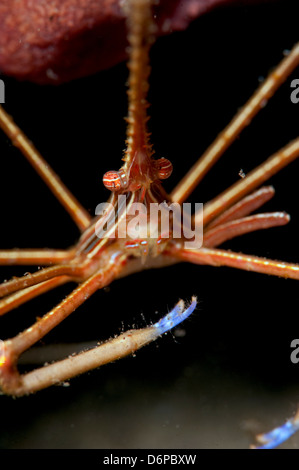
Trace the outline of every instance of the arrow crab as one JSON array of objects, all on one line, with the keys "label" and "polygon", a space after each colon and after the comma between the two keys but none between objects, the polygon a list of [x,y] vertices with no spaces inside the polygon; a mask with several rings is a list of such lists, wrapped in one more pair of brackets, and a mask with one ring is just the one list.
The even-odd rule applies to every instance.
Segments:
[{"label": "arrow crab", "polygon": [[[235,237],[257,230],[285,225],[289,220],[289,216],[283,212],[251,214],[275,195],[272,186],[263,186],[266,181],[299,155],[299,140],[294,140],[278,151],[255,170],[249,172],[235,184],[205,205],[203,215],[204,236],[202,248],[192,250],[184,249],[183,240],[163,238],[156,237],[154,245],[145,244],[146,239],[137,240],[102,239],[95,235],[95,221],[65,187],[2,108],[0,116],[1,126],[15,146],[19,147],[75,221],[82,233],[79,243],[68,250],[1,250],[0,255],[0,264],[49,265],[51,266],[1,284],[0,292],[3,299],[0,305],[2,315],[30,299],[66,282],[76,282],[80,285],[55,308],[17,336],[4,342],[1,357],[1,386],[4,393],[19,396],[31,393],[132,353],[137,349],[158,337],[194,311],[196,303],[195,297],[189,306],[184,307],[181,301],[165,318],[146,328],[128,331],[115,338],[92,349],[25,374],[20,375],[16,368],[18,357],[28,348],[41,339],[97,290],[110,284],[113,280],[148,267],[163,267],[183,261],[199,264],[235,267],[241,269],[295,279],[299,277],[299,265],[223,250],[217,246]],[[144,202],[149,194],[148,203],[165,201],[183,203],[212,166],[259,111],[263,108],[265,103],[298,65],[299,59],[299,45],[295,46],[292,50],[262,84],[254,95],[177,186],[168,195],[159,182],[171,174],[169,161],[153,154],[147,129],[148,54],[152,41],[152,21],[148,1],[129,1],[128,13],[131,42],[127,144],[123,166],[119,172],[113,171],[105,174],[104,181],[106,187],[113,190],[111,198],[112,205],[116,208],[115,195],[130,195],[132,202]],[[272,434],[260,436],[260,440],[268,440],[273,447],[297,429],[298,416]]]}]

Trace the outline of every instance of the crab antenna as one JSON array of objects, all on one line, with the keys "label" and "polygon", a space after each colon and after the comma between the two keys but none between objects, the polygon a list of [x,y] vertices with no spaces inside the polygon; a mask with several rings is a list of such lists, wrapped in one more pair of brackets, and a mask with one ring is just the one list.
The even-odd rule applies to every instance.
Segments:
[{"label": "crab antenna", "polygon": [[128,88],[128,116],[126,119],[128,123],[126,146],[124,161],[130,164],[137,151],[143,150],[150,157],[152,154],[151,146],[149,142],[149,134],[147,130],[147,109],[149,105],[147,101],[147,94],[149,87],[148,78],[150,73],[149,56],[149,51],[150,47],[154,41],[155,26],[152,20],[151,5],[153,0],[127,0],[124,4],[125,11],[127,15],[129,50],[129,58],[128,65],[129,71]]}]

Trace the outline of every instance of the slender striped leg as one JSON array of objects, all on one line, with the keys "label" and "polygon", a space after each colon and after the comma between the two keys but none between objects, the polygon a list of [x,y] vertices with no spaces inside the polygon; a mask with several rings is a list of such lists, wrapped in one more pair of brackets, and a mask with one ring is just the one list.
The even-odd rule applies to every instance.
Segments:
[{"label": "slender striped leg", "polygon": [[228,222],[247,216],[257,209],[258,209],[267,202],[274,196],[275,192],[274,188],[271,186],[265,186],[245,197],[225,211],[220,215],[213,220],[206,228],[208,230]]},{"label": "slender striped leg", "polygon": [[[11,280],[0,284],[0,312],[0,316],[10,311],[28,301],[60,285],[73,281],[80,281],[86,277],[88,273],[88,263],[82,264],[65,264],[62,262],[71,262],[74,258],[72,250],[58,252],[56,258],[54,254],[57,250],[13,250],[8,250],[6,254],[7,255],[6,264],[22,264],[29,260],[34,264],[39,264],[36,260],[55,264],[55,262],[59,264],[36,272],[27,274],[19,278],[15,277]],[[21,257],[18,257],[18,251],[22,253]],[[33,251],[35,256],[31,256]],[[45,251],[46,257],[43,252]]]},{"label": "slender striped leg", "polygon": [[[26,350],[42,338],[72,313],[77,308],[89,298],[97,290],[106,286],[118,275],[122,268],[124,260],[122,256],[117,259],[112,259],[104,268],[88,278],[85,282],[81,283],[78,287],[59,304],[55,307],[43,317],[30,327],[11,339],[4,341],[3,348],[5,352],[2,359],[0,370],[0,383],[2,390],[6,393],[14,395],[18,395],[18,390],[23,387],[21,378],[17,370],[16,365],[19,356]],[[22,394],[27,392],[25,390]]]},{"label": "slender striped leg", "polygon": [[222,266],[226,266],[248,271],[252,271],[272,275],[299,280],[299,265],[297,264],[282,262],[245,254],[241,253],[237,253],[220,249],[206,248],[202,248],[198,250],[190,250],[174,246],[168,251],[171,255],[176,257],[180,260],[202,265]]},{"label": "slender striped leg", "polygon": [[71,259],[73,255],[73,250],[41,249],[10,249],[6,250],[0,250],[0,265],[47,265],[65,263]]},{"label": "slender striped leg", "polygon": [[[25,288],[30,287],[53,278],[66,275],[74,279],[82,278],[83,272],[82,266],[70,265],[61,265],[59,266],[55,266],[38,271],[32,274],[27,274],[22,277],[13,279],[0,285],[0,297],[3,297]],[[1,306],[1,300],[0,303]]]},{"label": "slender striped leg", "polygon": [[[60,383],[73,377],[101,366],[105,364],[119,359],[133,353],[137,350],[149,343],[157,339],[160,335],[174,327],[186,319],[195,309],[197,301],[194,296],[190,305],[185,307],[184,302],[180,301],[175,308],[159,321],[153,325],[139,330],[130,330],[111,340],[89,350],[68,358],[43,367],[23,375],[17,375],[17,380],[6,382],[2,379],[2,386],[6,392],[16,396],[32,393],[57,383]],[[2,368],[4,372],[7,367],[9,345],[4,344],[2,355]],[[1,356],[0,358],[0,371],[1,369]]]},{"label": "slender striped leg", "polygon": [[14,145],[20,149],[23,154],[47,185],[62,205],[70,215],[80,230],[83,231],[90,225],[91,218],[87,211],[82,206],[61,181],[54,171],[50,167],[30,141],[14,122],[12,118],[4,110],[0,105],[0,126],[10,139]]},{"label": "slender striped leg", "polygon": [[0,306],[0,316],[19,306],[25,302],[34,298],[62,284],[73,281],[78,282],[84,281],[95,269],[93,266],[91,261],[83,263],[63,265],[49,267],[31,274],[27,274],[19,278],[14,278],[10,281],[0,284]]},{"label": "slender striped leg", "polygon": [[289,215],[283,212],[277,212],[273,213],[267,213],[257,214],[228,222],[211,229],[205,232],[203,245],[206,247],[215,247],[220,245],[226,241],[234,238],[257,230],[266,229],[287,224],[290,219]]},{"label": "slender striped leg", "polygon": [[53,289],[59,286],[71,281],[71,278],[68,276],[59,276],[40,283],[34,286],[23,289],[8,296],[0,300],[0,316],[4,315],[12,310],[44,293],[48,292]]},{"label": "slender striped leg", "polygon": [[[203,214],[203,226],[209,224],[212,220],[241,199],[251,193],[255,189],[266,181],[294,160],[299,157],[299,138],[297,138],[282,149],[277,152],[256,168],[249,173],[247,175],[244,179],[238,181],[214,199],[205,204]],[[194,220],[196,223],[197,219],[195,214]]]},{"label": "slender striped leg", "polygon": [[190,194],[210,169],[217,161],[245,127],[249,125],[254,116],[258,113],[263,106],[279,87],[299,64],[299,42],[294,47],[288,56],[284,58],[276,68],[261,85],[241,110],[236,115],[230,123],[219,135],[216,139],[197,162],[174,189],[171,194],[172,201],[182,203]]}]

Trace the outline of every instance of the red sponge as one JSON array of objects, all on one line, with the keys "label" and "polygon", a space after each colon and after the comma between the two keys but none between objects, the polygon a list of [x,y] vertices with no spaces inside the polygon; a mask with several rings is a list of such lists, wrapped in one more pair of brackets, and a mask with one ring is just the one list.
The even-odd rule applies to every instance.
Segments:
[{"label": "red sponge", "polygon": [[[107,68],[126,58],[126,31],[124,14],[120,5],[122,0],[2,0],[0,4],[0,72],[9,76],[44,84],[48,83],[57,84],[94,73],[102,69]],[[155,9],[160,34],[167,34],[174,30],[184,29],[196,17],[214,7],[222,4],[239,3],[238,0],[161,0]],[[247,0],[249,4],[256,0]]]}]

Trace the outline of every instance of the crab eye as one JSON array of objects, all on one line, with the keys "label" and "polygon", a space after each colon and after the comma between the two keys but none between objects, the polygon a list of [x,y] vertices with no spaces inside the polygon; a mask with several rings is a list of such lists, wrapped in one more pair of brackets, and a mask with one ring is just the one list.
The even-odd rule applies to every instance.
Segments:
[{"label": "crab eye", "polygon": [[171,162],[167,159],[165,158],[161,158],[155,161],[155,166],[157,173],[158,178],[161,179],[167,179],[171,174],[173,170],[173,166]]},{"label": "crab eye", "polygon": [[122,170],[118,170],[120,171],[109,171],[104,174],[103,179],[103,183],[105,187],[111,191],[117,191],[126,188],[128,184],[126,175],[124,171]]},{"label": "crab eye", "polygon": [[121,189],[121,179],[117,171],[109,171],[105,173],[103,177],[103,183],[106,188],[112,191],[116,191],[120,189]]}]

